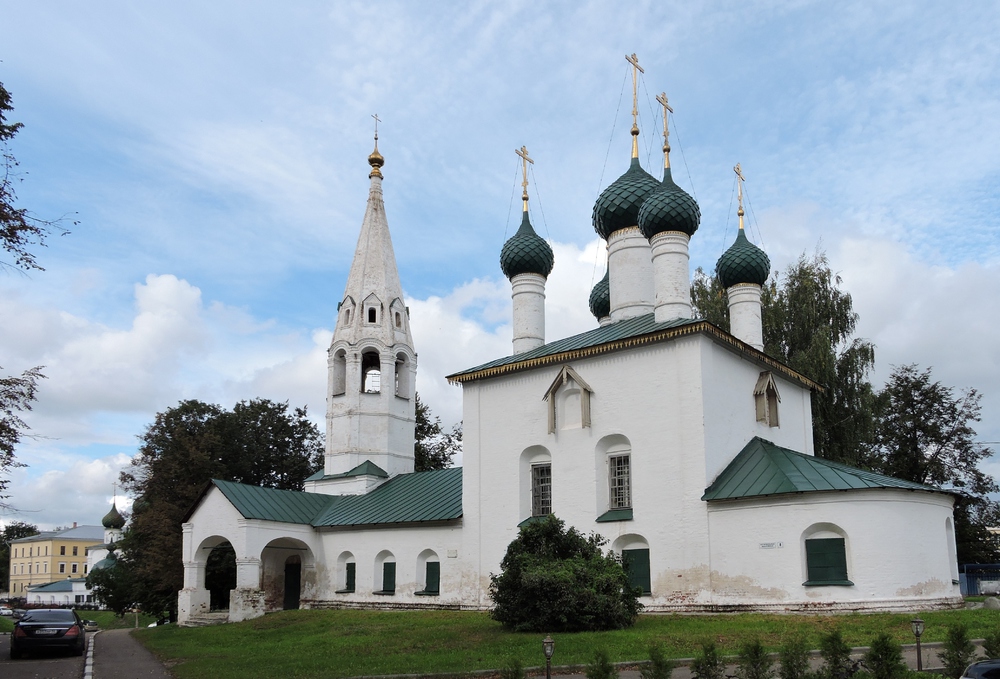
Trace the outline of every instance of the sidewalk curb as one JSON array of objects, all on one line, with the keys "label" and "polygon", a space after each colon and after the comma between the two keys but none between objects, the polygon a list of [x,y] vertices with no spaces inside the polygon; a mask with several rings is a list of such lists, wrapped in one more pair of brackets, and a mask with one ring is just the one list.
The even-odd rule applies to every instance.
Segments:
[{"label": "sidewalk curb", "polygon": [[88,642],[88,648],[86,656],[83,679],[93,679],[94,673],[94,651],[96,636],[100,633],[99,629],[90,635]]}]

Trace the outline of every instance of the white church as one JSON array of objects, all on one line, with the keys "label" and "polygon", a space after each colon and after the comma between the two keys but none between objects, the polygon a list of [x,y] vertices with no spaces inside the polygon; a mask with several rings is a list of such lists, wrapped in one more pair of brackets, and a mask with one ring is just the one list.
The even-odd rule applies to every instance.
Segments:
[{"label": "white church", "polygon": [[204,568],[211,549],[228,541],[236,552],[237,580],[227,618],[237,622],[280,609],[331,607],[489,609],[488,582],[521,525],[551,513],[584,533],[597,532],[623,557],[647,611],[739,611],[908,610],[960,606],[951,493],[813,457],[811,392],[822,387],[762,352],[761,293],[771,263],[744,233],[742,201],[738,237],[717,263],[717,273],[727,290],[732,333],[692,316],[688,246],[700,223],[699,205],[672,180],[666,124],[662,180],[640,167],[634,118],[631,166],[596,199],[593,226],[607,243],[608,273],[590,295],[595,329],[548,343],[545,338],[545,284],[554,264],[552,249],[530,225],[526,180],[521,227],[502,249],[501,268],[512,284],[513,354],[447,377],[463,389],[464,467],[414,473],[416,353],[383,203],[383,156],[372,152],[368,203],[328,354],[325,467],[297,493],[213,480],[183,523],[184,588],[179,593],[179,622],[191,625],[210,608]]}]

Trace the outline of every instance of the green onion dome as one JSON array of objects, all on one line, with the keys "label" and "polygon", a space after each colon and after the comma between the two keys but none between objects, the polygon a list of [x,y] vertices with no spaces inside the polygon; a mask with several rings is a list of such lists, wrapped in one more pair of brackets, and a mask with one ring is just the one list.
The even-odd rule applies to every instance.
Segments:
[{"label": "green onion dome", "polygon": [[642,205],[638,215],[638,225],[644,236],[648,239],[661,232],[676,231],[692,236],[699,227],[700,219],[700,209],[695,199],[678,186],[672,179],[670,168],[665,168],[663,181],[660,189],[648,198]]},{"label": "green onion dome", "polygon": [[615,232],[639,224],[639,212],[643,202],[662,186],[652,175],[642,169],[637,158],[632,158],[630,168],[620,177],[602,192],[596,202],[593,211],[593,224],[596,232],[606,240]]},{"label": "green onion dome", "polygon": [[610,315],[609,271],[606,271],[605,275],[592,289],[589,300],[589,306],[591,311],[595,318],[599,320]]},{"label": "green onion dome", "polygon": [[503,245],[500,257],[500,265],[505,276],[510,279],[520,274],[532,273],[547,277],[554,267],[554,257],[552,249],[547,242],[536,234],[530,223],[527,211],[525,210],[519,230]]},{"label": "green onion dome", "polygon": [[111,510],[106,514],[102,520],[102,524],[105,528],[112,529],[119,529],[123,528],[125,524],[125,520],[118,511],[114,503],[113,504]]},{"label": "green onion dome", "polygon": [[716,265],[716,272],[724,288],[728,288],[740,284],[754,284],[762,286],[766,281],[770,271],[770,262],[766,253],[748,240],[743,229],[739,229],[736,241],[719,259]]}]

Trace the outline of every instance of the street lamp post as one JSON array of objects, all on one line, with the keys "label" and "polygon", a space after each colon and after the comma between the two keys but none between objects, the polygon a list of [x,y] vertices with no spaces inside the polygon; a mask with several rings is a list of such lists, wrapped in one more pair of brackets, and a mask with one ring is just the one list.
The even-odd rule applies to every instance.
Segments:
[{"label": "street lamp post", "polygon": [[543,649],[546,661],[546,679],[551,679],[551,659],[554,652],[554,640],[548,634],[543,641]]},{"label": "street lamp post", "polygon": [[919,618],[911,620],[911,625],[912,631],[916,639],[917,671],[922,671],[921,636],[924,630],[924,621]]}]

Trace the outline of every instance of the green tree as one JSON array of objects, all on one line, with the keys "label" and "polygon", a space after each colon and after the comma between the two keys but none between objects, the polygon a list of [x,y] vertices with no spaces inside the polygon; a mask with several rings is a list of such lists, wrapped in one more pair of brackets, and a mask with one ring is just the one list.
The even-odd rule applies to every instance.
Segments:
[{"label": "green tree", "polygon": [[725,679],[726,664],[720,654],[714,641],[709,640],[701,644],[701,649],[699,653],[692,661],[690,665],[692,676],[696,679]]},{"label": "green tree", "polygon": [[876,400],[876,428],[871,465],[879,472],[919,483],[942,486],[959,490],[965,496],[958,499],[955,514],[955,526],[960,563],[993,562],[1000,556],[986,527],[995,524],[998,512],[996,504],[988,496],[1000,490],[994,478],[981,470],[978,465],[993,455],[992,449],[975,441],[976,433],[973,425],[981,419],[980,394],[974,389],[959,391],[933,380],[931,368],[921,370],[913,364],[896,367]]},{"label": "green tree", "polygon": [[462,432],[461,423],[455,425],[449,433],[444,431],[439,416],[434,416],[429,407],[421,401],[418,393],[415,398],[415,410],[416,420],[414,449],[415,461],[415,471],[429,471],[447,468],[451,465],[453,456],[461,451],[462,441]]},{"label": "green tree", "polygon": [[909,671],[903,660],[902,646],[888,634],[883,632],[873,639],[868,651],[864,655],[863,664],[874,679],[903,679],[908,675]]},{"label": "green tree", "polygon": [[[858,319],[850,294],[841,289],[841,278],[832,271],[825,254],[819,251],[810,259],[804,254],[781,274],[771,277],[762,290],[763,351],[821,385],[824,390],[813,392],[812,399],[814,448],[817,456],[856,466],[866,467],[865,452],[869,449],[874,432],[874,394],[868,376],[874,365],[874,345],[867,340],[854,337]],[[692,287],[692,303],[698,315],[726,330],[729,329],[727,297],[717,278],[708,276],[700,268],[695,275]]]},{"label": "green tree", "polygon": [[95,598],[106,608],[114,612],[120,617],[131,611],[136,605],[140,597],[136,584],[135,570],[127,564],[118,559],[115,549],[111,549],[106,558],[110,563],[94,569],[87,576],[87,587],[93,590]]},{"label": "green tree", "polygon": [[492,575],[489,592],[494,604],[491,617],[514,631],[561,632],[621,629],[632,625],[642,607],[630,585],[620,558],[612,552],[604,553],[601,548],[607,541],[596,533],[586,537],[573,528],[566,529],[564,522],[550,515],[522,526],[517,537],[509,544],[498,575]]},{"label": "green tree", "polygon": [[969,636],[967,627],[963,624],[958,623],[947,626],[946,639],[938,655],[943,665],[945,676],[956,679],[962,675],[966,667],[976,659],[976,649]]},{"label": "green tree", "polygon": [[605,649],[600,648],[595,651],[592,661],[586,664],[585,675],[587,679],[618,679],[620,675],[618,670],[610,660],[608,653]]},{"label": "green tree", "polygon": [[810,648],[802,636],[794,636],[785,640],[779,651],[779,679],[805,679],[811,675],[809,660],[810,656]]},{"label": "green tree", "polygon": [[39,366],[25,371],[18,377],[0,377],[0,509],[9,509],[10,507],[4,500],[10,496],[5,493],[10,481],[6,477],[12,468],[24,466],[15,459],[15,450],[20,441],[26,434],[29,428],[19,414],[31,410],[36,394],[38,381],[44,377]]},{"label": "green tree", "polygon": [[774,675],[773,661],[759,639],[753,638],[740,644],[736,675],[737,679],[773,679]]},{"label": "green tree", "polygon": [[833,630],[822,637],[820,641],[820,653],[824,664],[819,673],[820,679],[849,679],[857,673],[859,664],[851,659],[851,649],[844,641],[840,630]]},{"label": "green tree", "polygon": [[130,524],[121,541],[122,559],[134,571],[140,606],[150,614],[176,613],[176,594],[183,584],[181,521],[212,478],[299,491],[307,477],[322,468],[323,450],[322,438],[316,426],[309,421],[305,408],[289,411],[286,403],[276,403],[263,398],[238,403],[232,411],[196,400],[185,401],[157,415],[155,420],[140,437],[141,445],[129,468],[120,477],[123,487],[136,498]]},{"label": "green tree", "polygon": [[33,536],[39,534],[38,526],[23,522],[17,521],[9,524],[0,532],[0,587],[5,588],[9,585],[10,551],[10,541]]}]

